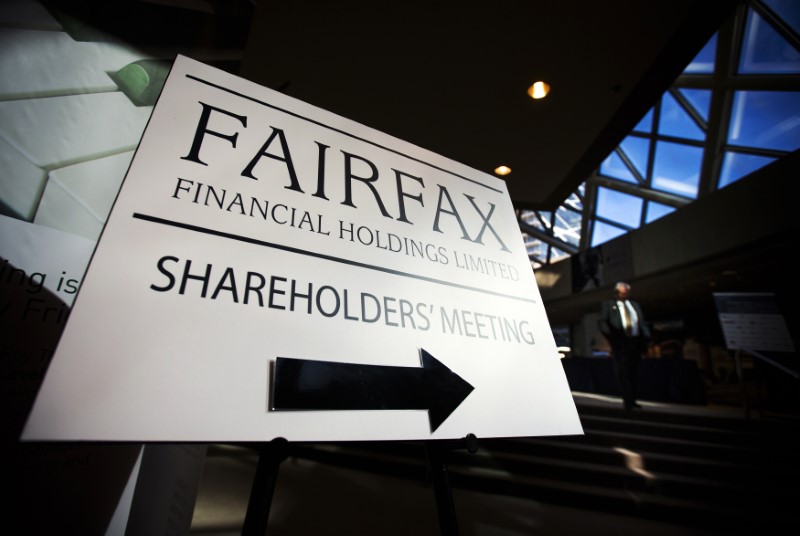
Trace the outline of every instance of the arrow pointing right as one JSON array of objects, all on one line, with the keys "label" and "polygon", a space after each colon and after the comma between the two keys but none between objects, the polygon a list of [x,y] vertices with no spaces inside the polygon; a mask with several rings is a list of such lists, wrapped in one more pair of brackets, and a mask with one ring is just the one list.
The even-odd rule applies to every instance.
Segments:
[{"label": "arrow pointing right", "polygon": [[432,433],[438,428],[475,388],[423,349],[420,349],[422,368],[355,364],[278,357],[276,361],[272,410],[378,410],[427,409]]}]

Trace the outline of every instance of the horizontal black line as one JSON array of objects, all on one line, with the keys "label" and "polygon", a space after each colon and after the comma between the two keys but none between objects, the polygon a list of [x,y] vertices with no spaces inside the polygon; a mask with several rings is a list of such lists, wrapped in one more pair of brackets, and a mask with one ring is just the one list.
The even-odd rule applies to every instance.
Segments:
[{"label": "horizontal black line", "polygon": [[140,213],[133,213],[134,218],[214,236],[220,237],[306,256],[313,257],[343,264],[404,277],[425,281],[432,283],[496,296],[525,302],[536,303],[536,300],[450,282],[425,276],[404,272],[398,270],[364,263],[320,253],[269,242],[186,223],[179,222]]},{"label": "horizontal black line", "polygon": [[351,133],[338,129],[315,120],[257,99],[248,95],[243,94],[231,89],[186,73],[186,77],[196,81],[248,100],[284,113],[360,141],[384,150],[401,156],[413,161],[423,164],[440,171],[473,183],[498,193],[504,193],[501,190],[430,163],[382,145],[367,139],[362,138]]}]

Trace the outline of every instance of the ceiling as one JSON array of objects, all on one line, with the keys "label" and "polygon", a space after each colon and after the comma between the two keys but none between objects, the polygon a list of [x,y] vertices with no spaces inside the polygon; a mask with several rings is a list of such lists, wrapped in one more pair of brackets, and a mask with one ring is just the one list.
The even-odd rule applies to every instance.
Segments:
[{"label": "ceiling", "polygon": [[[645,114],[737,6],[740,0],[496,0],[492,1],[414,0],[391,2],[297,0],[40,0],[77,39],[96,41],[108,36],[130,42],[153,57],[173,57],[177,51],[490,174],[500,164],[513,168],[505,178],[514,208],[554,210],[578,187]],[[526,90],[536,80],[546,80],[553,88],[546,99],[532,100]]]},{"label": "ceiling", "polygon": [[[553,210],[580,185],[656,101],[710,38],[739,2],[709,2],[701,0],[619,0],[577,1],[550,0],[471,2],[409,0],[388,4],[351,0],[327,2],[309,0],[277,1],[260,0],[256,6],[240,71],[243,77],[488,173],[503,163],[513,169],[505,179],[515,208]],[[553,89],[545,100],[532,100],[525,91],[536,80],[546,80]]]}]

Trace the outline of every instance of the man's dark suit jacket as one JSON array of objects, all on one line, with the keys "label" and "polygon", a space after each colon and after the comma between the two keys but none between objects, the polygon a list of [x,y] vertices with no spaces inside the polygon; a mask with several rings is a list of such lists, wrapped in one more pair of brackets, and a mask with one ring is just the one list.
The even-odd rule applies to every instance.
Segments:
[{"label": "man's dark suit jacket", "polygon": [[[612,299],[602,302],[598,322],[598,326],[600,331],[608,340],[613,350],[621,347],[626,338],[616,299]],[[637,314],[639,326],[639,337],[641,351],[645,351],[651,335],[649,327],[646,322],[641,308],[637,302],[633,300],[628,300],[631,305]]]}]

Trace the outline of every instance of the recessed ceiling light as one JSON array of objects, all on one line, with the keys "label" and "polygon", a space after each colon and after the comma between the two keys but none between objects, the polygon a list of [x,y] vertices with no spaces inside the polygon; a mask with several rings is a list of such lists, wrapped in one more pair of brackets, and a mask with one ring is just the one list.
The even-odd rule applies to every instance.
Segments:
[{"label": "recessed ceiling light", "polygon": [[511,168],[508,167],[504,165],[502,165],[494,169],[495,174],[502,176],[503,176],[507,175],[511,173]]},{"label": "recessed ceiling light", "polygon": [[528,89],[527,93],[534,99],[541,99],[545,97],[549,93],[550,89],[550,85],[542,81],[538,81],[531,85]]}]

